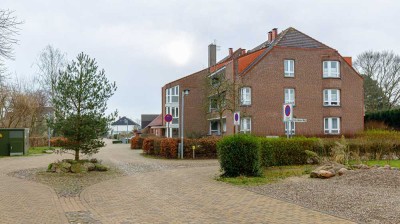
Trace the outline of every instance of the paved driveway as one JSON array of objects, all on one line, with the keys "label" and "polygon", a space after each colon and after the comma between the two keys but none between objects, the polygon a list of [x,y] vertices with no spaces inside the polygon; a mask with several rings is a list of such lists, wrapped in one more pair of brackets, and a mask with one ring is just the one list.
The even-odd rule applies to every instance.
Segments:
[{"label": "paved driveway", "polygon": [[141,156],[139,150],[129,150],[127,145],[114,145],[110,144],[96,156],[105,162],[115,164],[128,175],[93,185],[87,188],[77,198],[58,198],[52,189],[44,185],[10,177],[5,174],[14,170],[46,166],[50,162],[60,158],[56,155],[50,155],[34,157],[4,158],[0,160],[0,209],[2,218],[0,223],[69,223],[89,222],[96,223],[261,223],[349,223],[348,221],[255,193],[213,180],[219,171],[218,162],[214,160],[189,161],[149,159]]}]

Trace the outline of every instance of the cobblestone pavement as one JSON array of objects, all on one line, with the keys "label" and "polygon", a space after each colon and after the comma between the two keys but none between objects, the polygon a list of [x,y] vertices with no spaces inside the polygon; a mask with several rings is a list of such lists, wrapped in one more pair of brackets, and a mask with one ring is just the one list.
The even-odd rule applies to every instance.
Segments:
[{"label": "cobblestone pavement", "polygon": [[127,145],[109,145],[103,149],[95,156],[107,163],[116,165],[128,175],[90,186],[81,193],[80,197],[58,198],[53,190],[44,185],[7,176],[6,173],[21,169],[43,167],[54,160],[61,159],[59,155],[50,155],[31,157],[0,158],[0,223],[146,223],[350,223],[349,221],[304,208],[300,206],[281,201],[220,182],[213,180],[219,169],[217,160],[199,160],[191,161],[151,159],[142,157],[139,150],[129,150]]}]

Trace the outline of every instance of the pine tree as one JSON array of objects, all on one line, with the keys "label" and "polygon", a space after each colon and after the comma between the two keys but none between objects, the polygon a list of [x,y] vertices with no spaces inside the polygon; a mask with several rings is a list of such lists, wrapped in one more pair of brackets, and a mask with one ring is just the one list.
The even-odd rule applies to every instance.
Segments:
[{"label": "pine tree", "polygon": [[76,61],[72,61],[64,71],[60,71],[59,79],[55,87],[54,96],[52,102],[55,112],[55,119],[50,124],[59,134],[68,139],[67,143],[62,148],[63,151],[73,151],[75,156],[75,160],[79,160],[80,153],[91,155],[98,152],[100,148],[106,145],[100,138],[106,134],[108,125],[116,116],[116,112],[110,115],[106,115],[107,102],[117,89],[115,83],[110,83],[106,77],[103,69],[99,71],[96,61],[83,53],[79,53]]}]

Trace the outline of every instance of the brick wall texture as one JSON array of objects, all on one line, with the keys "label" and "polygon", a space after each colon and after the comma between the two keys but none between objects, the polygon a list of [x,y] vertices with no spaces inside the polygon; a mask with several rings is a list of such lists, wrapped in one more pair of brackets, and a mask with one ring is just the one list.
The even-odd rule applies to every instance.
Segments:
[{"label": "brick wall texture", "polygon": [[[225,74],[227,78],[233,79],[242,86],[251,87],[251,98],[252,102],[250,106],[237,106],[236,111],[241,111],[241,117],[251,117],[251,133],[259,136],[280,135],[285,135],[285,127],[283,121],[284,88],[295,88],[295,106],[293,110],[294,117],[307,119],[307,123],[296,123],[296,135],[315,136],[324,136],[324,117],[340,117],[340,135],[352,135],[364,129],[364,117],[363,79],[337,51],[328,47],[314,47],[278,46],[270,47],[267,53],[242,74],[238,74],[237,69],[238,60],[232,59],[226,66]],[[165,89],[179,84],[181,91],[186,88],[190,89],[190,94],[185,97],[185,134],[195,133],[199,135],[205,135],[209,133],[209,119],[212,115],[207,111],[208,99],[205,82],[210,73],[208,68],[165,85],[162,89],[162,105],[163,117],[165,113]],[[340,106],[331,107],[323,106],[323,89],[340,89]],[[323,61],[340,61],[340,78],[323,78]],[[293,78],[284,77],[284,59],[290,59],[295,61],[295,74]],[[228,112],[225,114],[227,123],[227,134],[234,134],[233,113]]]}]

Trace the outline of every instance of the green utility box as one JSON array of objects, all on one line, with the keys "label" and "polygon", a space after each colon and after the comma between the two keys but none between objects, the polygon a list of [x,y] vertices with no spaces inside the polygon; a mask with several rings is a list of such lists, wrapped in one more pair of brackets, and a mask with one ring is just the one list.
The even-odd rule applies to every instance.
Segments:
[{"label": "green utility box", "polygon": [[28,153],[29,145],[29,129],[27,128],[13,128],[9,129],[0,129],[0,156],[26,155]]}]

